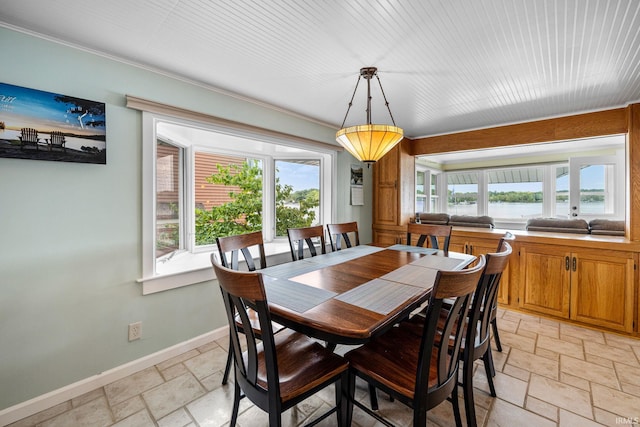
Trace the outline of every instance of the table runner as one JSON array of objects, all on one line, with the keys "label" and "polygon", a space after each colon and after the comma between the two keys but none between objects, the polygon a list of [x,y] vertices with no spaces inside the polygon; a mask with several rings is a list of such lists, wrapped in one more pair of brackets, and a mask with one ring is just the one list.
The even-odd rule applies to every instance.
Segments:
[{"label": "table runner", "polygon": [[428,255],[434,254],[439,251],[434,248],[421,247],[408,245],[396,244],[386,248],[389,249],[408,252],[417,253]]}]

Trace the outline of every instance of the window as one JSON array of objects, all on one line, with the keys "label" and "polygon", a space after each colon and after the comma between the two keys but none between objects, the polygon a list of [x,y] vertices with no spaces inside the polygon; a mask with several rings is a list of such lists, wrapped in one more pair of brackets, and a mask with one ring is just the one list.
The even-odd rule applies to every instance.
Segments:
[{"label": "window", "polygon": [[269,132],[262,134],[254,129],[238,129],[177,119],[143,112],[144,165],[143,172],[143,279],[143,293],[150,293],[211,279],[210,254],[216,251],[215,237],[262,230],[268,256],[288,255],[289,249],[285,228],[319,224],[331,219],[332,168],[334,168],[336,151],[327,144],[315,146]]},{"label": "window", "polygon": [[[436,199],[436,211],[452,214],[493,216],[498,228],[523,228],[528,218],[535,217],[581,218],[588,221],[594,218],[623,219],[625,215],[625,153],[626,135],[619,134],[599,137],[548,143],[517,145],[470,151],[446,152],[416,158],[416,172],[427,167],[431,172],[436,171],[439,180],[436,185],[442,195],[447,194],[446,198]],[[421,188],[416,187],[416,198],[420,197]]]},{"label": "window", "polygon": [[498,222],[507,223],[511,226],[525,223],[527,219],[537,217],[580,217],[587,220],[595,218],[624,218],[624,201],[623,160],[622,156],[603,156],[598,158],[588,157],[570,158],[569,163],[534,165],[466,171],[444,172],[447,183],[448,200],[446,212],[452,215],[489,215]]},{"label": "window", "polygon": [[526,218],[539,217],[543,215],[543,178],[544,170],[540,167],[523,167],[521,168],[510,168],[487,170],[487,177],[488,201],[487,215],[495,218]]},{"label": "window", "polygon": [[438,212],[439,206],[438,202],[439,196],[439,188],[438,186],[439,172],[426,168],[420,166],[416,164],[416,195],[415,208],[416,212]]},{"label": "window", "polygon": [[479,172],[455,172],[455,173],[446,173],[448,200],[446,211],[450,214],[455,215],[479,215],[478,206],[478,188]]}]

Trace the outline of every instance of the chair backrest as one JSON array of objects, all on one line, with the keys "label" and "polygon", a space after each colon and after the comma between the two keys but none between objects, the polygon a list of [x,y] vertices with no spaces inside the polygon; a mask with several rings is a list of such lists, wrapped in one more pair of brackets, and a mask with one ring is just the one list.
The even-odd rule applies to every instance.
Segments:
[{"label": "chair backrest", "polygon": [[[450,396],[457,383],[457,373],[459,365],[459,357],[461,345],[465,335],[465,326],[473,293],[476,289],[481,276],[485,268],[485,257],[481,255],[476,266],[469,269],[453,271],[438,271],[425,315],[416,385],[414,393],[414,407],[430,409],[429,401],[436,402],[441,402]],[[431,397],[427,398],[428,393]]]},{"label": "chair backrest", "polygon": [[[271,318],[267,303],[262,274],[258,272],[241,272],[224,267],[212,258],[212,263],[222,294],[230,330],[230,340],[236,375],[235,380],[252,402],[263,402],[263,407],[266,402],[280,402],[280,393],[277,362]],[[247,311],[248,307],[257,313],[261,335],[259,340],[254,331],[251,320]],[[266,368],[267,384],[259,379],[259,363],[264,363]],[[241,336],[245,336],[246,346],[246,352],[242,353],[244,347],[241,343]],[[238,328],[238,316],[242,325],[242,334]]]},{"label": "chair backrest", "polygon": [[500,252],[486,254],[486,265],[474,294],[472,307],[470,311],[470,325],[475,325],[477,326],[468,328],[468,335],[465,347],[471,351],[475,351],[476,357],[473,357],[474,360],[482,356],[485,352],[489,344],[490,336],[490,329],[492,317],[492,310],[497,304],[497,298],[500,280],[503,272],[508,264],[512,249],[510,245],[501,238]]},{"label": "chair backrest", "polygon": [[[262,234],[260,231],[238,235],[215,238],[220,255],[222,266],[235,270],[239,270],[239,253],[241,251],[246,262],[248,270],[252,271],[256,270],[254,260],[250,252],[250,247],[257,247],[259,252],[260,268],[267,268],[266,259]],[[227,253],[231,253],[231,258],[227,259]]]},{"label": "chair backrest", "polygon": [[412,245],[412,235],[419,235],[418,239],[415,245],[423,248],[427,242],[427,246],[436,249],[442,250],[446,253],[448,253],[452,226],[448,225],[420,224],[414,223],[409,223],[407,226],[407,245]]},{"label": "chair backrest", "polygon": [[320,240],[322,254],[326,254],[324,231],[324,227],[321,225],[316,226],[299,228],[291,228],[287,229],[288,236],[292,259],[294,261],[304,259],[304,243],[305,241],[312,257],[318,254],[312,239],[316,238]]},{"label": "chair backrest", "polygon": [[27,141],[30,142],[37,142],[38,140],[38,132],[36,129],[30,128],[22,128],[21,131],[21,135],[22,139]]},{"label": "chair backrest", "polygon": [[[327,224],[327,228],[331,247],[333,251],[338,251],[342,249],[342,241],[343,239],[347,249],[353,246],[357,246],[360,244],[359,239],[358,226],[357,222],[348,222],[350,223],[331,224]],[[354,241],[352,244],[350,233]]]},{"label": "chair backrest", "polygon": [[65,142],[65,136],[63,132],[59,131],[52,131],[50,134],[50,138],[51,144],[58,145],[64,144]]}]

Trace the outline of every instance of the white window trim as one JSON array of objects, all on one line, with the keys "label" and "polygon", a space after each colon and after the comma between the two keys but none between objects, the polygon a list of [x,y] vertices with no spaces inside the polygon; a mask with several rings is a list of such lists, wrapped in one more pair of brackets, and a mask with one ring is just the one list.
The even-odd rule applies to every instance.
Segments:
[{"label": "white window trim", "polygon": [[[257,128],[248,126],[240,127],[231,126],[226,123],[206,123],[187,119],[178,114],[178,118],[159,113],[142,110],[142,175],[142,265],[142,277],[136,281],[142,284],[143,295],[154,293],[215,279],[210,262],[210,254],[214,248],[201,248],[197,251],[187,243],[187,250],[179,252],[172,257],[169,265],[163,266],[162,271],[158,271],[155,256],[156,235],[155,230],[156,206],[156,156],[157,124],[163,122],[195,127],[233,136],[257,140],[268,143],[314,151],[321,162],[320,175],[320,186],[326,190],[322,192],[322,207],[319,222],[329,221],[335,211],[336,192],[337,184],[331,171],[335,171],[337,166],[337,152],[342,150],[339,147],[300,138],[266,130],[264,134]],[[270,264],[290,260],[288,241],[285,252],[283,242],[279,241],[274,245],[265,245]],[[195,227],[192,220],[187,213],[185,222],[190,243]],[[187,201],[193,201],[192,185],[187,184]],[[273,198],[273,189],[265,189],[265,202]],[[192,160],[195,146],[186,147],[186,154]],[[193,177],[188,169],[185,179],[192,183]],[[267,233],[270,239],[275,233],[275,229]],[[286,154],[277,159],[286,159]],[[298,154],[290,158],[301,158]],[[274,169],[271,163],[268,168]]]}]

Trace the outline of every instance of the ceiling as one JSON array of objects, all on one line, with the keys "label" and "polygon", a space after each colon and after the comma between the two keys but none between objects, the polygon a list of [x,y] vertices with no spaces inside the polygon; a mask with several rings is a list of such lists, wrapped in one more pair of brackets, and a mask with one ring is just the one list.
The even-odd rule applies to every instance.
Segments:
[{"label": "ceiling", "polygon": [[[640,100],[640,1],[620,0],[452,0],[283,0],[261,1],[235,0],[134,0],[84,1],[0,0],[0,25],[75,46],[260,102],[337,128],[341,126],[361,67],[376,66],[396,124],[405,129],[405,135],[414,138],[623,106]],[[360,124],[365,121],[365,85],[361,83],[345,125]],[[376,85],[372,84],[372,122],[391,123]]]}]

